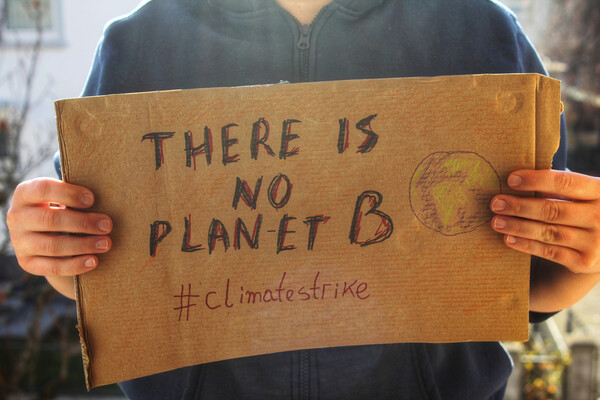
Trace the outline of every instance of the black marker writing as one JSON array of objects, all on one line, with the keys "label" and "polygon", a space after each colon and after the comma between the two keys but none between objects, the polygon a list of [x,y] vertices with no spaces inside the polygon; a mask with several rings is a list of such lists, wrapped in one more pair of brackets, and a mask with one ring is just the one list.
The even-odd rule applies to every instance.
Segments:
[{"label": "black marker writing", "polygon": [[155,165],[155,169],[158,170],[164,162],[163,143],[164,140],[170,138],[174,136],[175,132],[154,132],[143,135],[142,140],[143,141],[148,139],[154,143]]}]

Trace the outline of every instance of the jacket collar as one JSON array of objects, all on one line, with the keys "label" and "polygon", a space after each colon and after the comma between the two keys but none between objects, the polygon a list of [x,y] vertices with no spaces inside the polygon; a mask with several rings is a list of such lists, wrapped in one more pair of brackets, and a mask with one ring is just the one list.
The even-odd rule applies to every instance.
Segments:
[{"label": "jacket collar", "polygon": [[376,7],[382,4],[384,0],[333,0],[333,2],[338,4],[347,10],[351,12],[359,15],[364,13],[375,7]]},{"label": "jacket collar", "polygon": [[[209,0],[207,1],[213,5],[236,14],[250,14],[270,8],[278,7],[275,0]],[[333,0],[332,3],[336,4],[353,14],[360,15],[381,4],[385,0]]]}]

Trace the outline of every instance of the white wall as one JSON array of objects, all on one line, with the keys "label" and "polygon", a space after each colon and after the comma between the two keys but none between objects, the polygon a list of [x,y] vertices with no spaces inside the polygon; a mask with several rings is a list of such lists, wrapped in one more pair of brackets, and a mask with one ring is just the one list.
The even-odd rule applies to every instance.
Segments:
[{"label": "white wall", "polygon": [[[27,155],[34,151],[36,144],[45,142],[50,137],[55,138],[56,134],[53,100],[79,96],[86,80],[98,40],[106,23],[114,18],[128,13],[137,7],[141,0],[59,0],[59,16],[62,27],[62,39],[61,43],[44,46],[41,52],[35,80],[33,104],[24,136],[23,150]],[[3,79],[10,71],[14,72],[22,55],[17,47],[4,46],[0,48],[0,104],[16,100],[19,95],[19,88]],[[47,161],[29,176],[55,176],[51,162]]]},{"label": "white wall", "polygon": [[48,47],[44,53],[40,70],[40,80],[47,78],[56,81],[55,90],[57,97],[71,97],[78,96],[85,82],[97,43],[102,33],[103,28],[108,21],[114,18],[130,12],[139,4],[141,0],[61,0],[61,9],[63,20],[63,35],[65,44],[61,47]]}]

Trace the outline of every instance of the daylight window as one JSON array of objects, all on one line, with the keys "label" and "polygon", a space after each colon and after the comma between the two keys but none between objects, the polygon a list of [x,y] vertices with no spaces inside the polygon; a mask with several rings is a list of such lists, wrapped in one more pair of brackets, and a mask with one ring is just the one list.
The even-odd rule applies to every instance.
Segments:
[{"label": "daylight window", "polygon": [[58,0],[6,0],[6,18],[2,38],[3,44],[11,45],[32,44],[39,38],[39,31],[42,34],[43,44],[59,44],[62,38],[60,26]]},{"label": "daylight window", "polygon": [[52,22],[50,4],[50,0],[7,0],[7,29],[36,29],[37,25],[42,29],[48,29],[52,27]]}]

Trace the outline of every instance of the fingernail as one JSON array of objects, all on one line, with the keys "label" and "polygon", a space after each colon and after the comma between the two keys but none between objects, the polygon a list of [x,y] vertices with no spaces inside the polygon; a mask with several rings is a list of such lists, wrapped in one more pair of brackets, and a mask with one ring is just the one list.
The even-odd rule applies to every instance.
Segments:
[{"label": "fingernail", "polygon": [[92,268],[96,266],[96,262],[95,258],[89,258],[84,262],[85,267],[90,268]]},{"label": "fingernail", "polygon": [[506,238],[506,242],[510,244],[515,244],[516,242],[516,238],[513,236],[507,235]]},{"label": "fingernail", "polygon": [[506,201],[499,199],[497,199],[493,201],[492,206],[492,210],[495,211],[501,211],[505,210],[507,204]]},{"label": "fingernail", "polygon": [[111,223],[109,220],[105,219],[101,219],[98,223],[98,226],[99,230],[105,232],[109,232],[111,228]]},{"label": "fingernail", "polygon": [[520,186],[522,182],[522,178],[520,176],[516,175],[510,175],[508,179],[508,182],[509,186],[514,187]]},{"label": "fingernail", "polygon": [[496,217],[494,220],[494,227],[498,229],[502,229],[506,227],[507,223],[505,219]]},{"label": "fingernail", "polygon": [[108,241],[105,239],[101,239],[96,242],[96,248],[100,250],[106,250],[108,247]]},{"label": "fingernail", "polygon": [[84,206],[91,206],[93,203],[93,196],[88,193],[84,193],[81,197],[81,201]]}]

